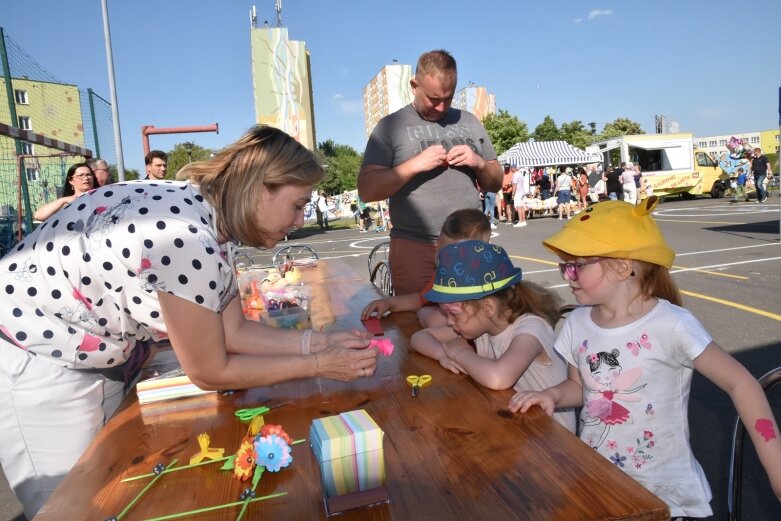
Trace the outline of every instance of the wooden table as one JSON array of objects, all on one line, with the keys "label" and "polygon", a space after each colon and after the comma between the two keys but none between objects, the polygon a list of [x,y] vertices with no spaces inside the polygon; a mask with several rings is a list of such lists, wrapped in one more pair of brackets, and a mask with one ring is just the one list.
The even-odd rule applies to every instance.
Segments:
[{"label": "wooden table", "polygon": [[[132,393],[123,408],[109,422],[38,514],[36,520],[102,520],[118,514],[141,490],[147,481],[120,483],[123,478],[149,472],[155,464],[177,458],[184,465],[198,449],[196,435],[209,432],[214,446],[234,452],[247,428],[232,415],[236,409],[296,400],[265,415],[267,422],[281,424],[293,438],[307,438],[312,419],[364,408],[385,432],[384,450],[390,503],[342,514],[338,519],[417,520],[421,519],[646,520],[670,519],[666,505],[536,408],[527,415],[512,415],[506,408],[512,391],[489,391],[466,377],[448,373],[432,360],[407,350],[409,336],[419,329],[413,313],[399,313],[382,320],[386,335],[396,344],[393,356],[379,359],[377,374],[348,384],[321,378],[297,381],[239,392],[232,396],[212,395],[140,407]],[[237,500],[246,483],[240,483],[213,464],[164,475],[123,519],[133,521]],[[259,496],[284,491],[285,496],[252,504],[245,519],[325,519],[318,464],[307,442],[292,448],[293,464],[277,473],[264,473],[257,491]],[[313,288],[312,319],[315,327],[337,328],[360,327],[359,310],[377,295],[372,286],[342,263],[330,259],[304,275]],[[405,375],[431,373],[433,382],[412,399]],[[237,508],[197,516],[199,520],[235,520]],[[56,441],[56,425],[51,434]]]}]

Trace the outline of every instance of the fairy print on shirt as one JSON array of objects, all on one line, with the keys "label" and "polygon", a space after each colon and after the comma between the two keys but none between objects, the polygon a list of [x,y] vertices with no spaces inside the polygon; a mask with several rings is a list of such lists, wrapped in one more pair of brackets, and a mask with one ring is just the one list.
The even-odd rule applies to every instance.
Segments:
[{"label": "fairy print on shirt", "polygon": [[633,394],[644,388],[647,384],[635,385],[643,371],[642,367],[635,367],[624,371],[618,359],[621,353],[616,348],[608,352],[602,351],[585,355],[585,362],[580,369],[584,387],[584,410],[586,417],[583,421],[584,425],[594,425],[603,424],[604,428],[597,440],[592,440],[591,445],[594,449],[598,449],[608,436],[611,426],[623,424],[630,419],[630,411],[618,402],[639,402],[641,398]]}]

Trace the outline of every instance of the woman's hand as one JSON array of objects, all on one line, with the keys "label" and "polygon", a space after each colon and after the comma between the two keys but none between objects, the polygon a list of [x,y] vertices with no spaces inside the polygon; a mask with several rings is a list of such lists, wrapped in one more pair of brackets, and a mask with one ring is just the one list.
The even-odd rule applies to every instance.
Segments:
[{"label": "woman's hand", "polygon": [[376,370],[376,361],[378,353],[376,349],[365,348],[369,341],[365,342],[358,338],[354,337],[342,343],[329,344],[326,349],[314,355],[316,359],[317,376],[321,376],[342,381],[352,381],[359,378],[372,375]]},{"label": "woman's hand", "polygon": [[320,351],[338,345],[354,349],[362,349],[368,347],[369,343],[373,339],[373,335],[367,331],[354,329],[350,330],[330,331],[324,334],[324,345],[319,349],[313,349],[313,352]]},{"label": "woman's hand", "polygon": [[556,403],[554,396],[547,390],[545,391],[520,391],[513,396],[510,401],[508,407],[513,412],[519,412],[524,413],[528,411],[531,406],[538,405],[549,415],[553,415]]}]

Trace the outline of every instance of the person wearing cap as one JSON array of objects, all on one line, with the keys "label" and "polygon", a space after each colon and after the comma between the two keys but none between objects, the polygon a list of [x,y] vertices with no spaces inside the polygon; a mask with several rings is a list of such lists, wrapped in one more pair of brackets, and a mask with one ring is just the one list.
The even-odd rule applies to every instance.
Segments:
[{"label": "person wearing cap", "polygon": [[501,183],[501,168],[489,137],[480,121],[472,113],[451,108],[457,80],[456,60],[446,50],[434,50],[423,54],[418,60],[414,78],[410,82],[413,95],[412,103],[381,119],[372,132],[367,144],[357,182],[360,197],[367,202],[390,199],[389,206],[394,225],[390,233],[389,262],[394,288],[402,294],[420,292],[429,280],[436,261],[436,241],[443,222],[453,211],[464,208],[483,209],[476,185],[487,191],[497,191]]},{"label": "person wearing cap", "polygon": [[761,385],[740,363],[716,344],[698,320],[681,305],[681,296],[669,272],[675,256],[651,215],[659,200],[653,195],[635,206],[618,201],[601,202],[590,207],[542,243],[564,261],[558,267],[580,306],[568,314],[554,346],[568,363],[568,378],[563,383],[540,392],[519,391],[510,401],[510,410],[525,412],[533,405],[540,405],[548,414],[561,407],[581,407],[579,438],[668,504],[672,517],[704,518],[712,515],[710,487],[690,448],[687,409],[694,369],[728,393],[749,433],[776,496],[781,500],[781,434]]},{"label": "person wearing cap", "polygon": [[[485,387],[495,390],[514,389],[518,391],[538,391],[561,382],[566,378],[566,365],[552,347],[555,335],[553,329],[560,316],[558,296],[548,290],[522,279],[522,270],[514,266],[503,247],[476,240],[469,240],[451,244],[441,249],[438,255],[434,284],[423,296],[430,302],[438,303],[447,318],[447,327],[429,328],[413,335],[410,344],[415,351],[437,360],[445,368],[453,372],[466,374]],[[554,418],[571,432],[575,432],[575,417],[572,409],[555,411]],[[468,344],[474,340],[475,350]]]}]

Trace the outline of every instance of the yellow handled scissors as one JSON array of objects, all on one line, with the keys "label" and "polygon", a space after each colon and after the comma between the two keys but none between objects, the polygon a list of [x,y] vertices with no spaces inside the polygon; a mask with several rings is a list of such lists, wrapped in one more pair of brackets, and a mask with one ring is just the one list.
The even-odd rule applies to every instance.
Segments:
[{"label": "yellow handled scissors", "polygon": [[423,375],[411,375],[406,378],[407,382],[412,388],[412,398],[417,397],[417,396],[421,388],[428,384],[432,381],[432,376],[425,374]]}]

